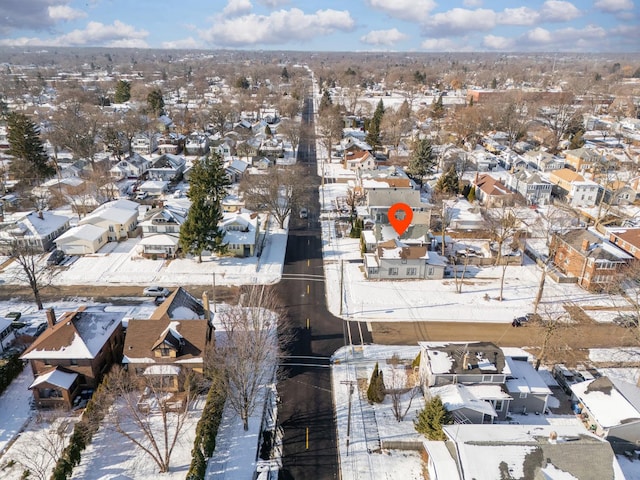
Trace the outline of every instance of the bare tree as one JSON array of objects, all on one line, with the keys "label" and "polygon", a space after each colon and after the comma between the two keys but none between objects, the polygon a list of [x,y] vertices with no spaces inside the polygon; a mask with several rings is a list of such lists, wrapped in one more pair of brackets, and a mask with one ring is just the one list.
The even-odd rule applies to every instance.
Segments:
[{"label": "bare tree", "polygon": [[11,239],[0,239],[0,250],[7,252],[9,256],[20,266],[15,275],[16,282],[26,282],[29,286],[33,294],[38,310],[42,310],[43,308],[41,289],[50,284],[54,271],[43,260],[43,254],[42,250],[26,241],[22,242],[15,238]]},{"label": "bare tree", "polygon": [[275,167],[270,169],[264,174],[244,175],[240,187],[248,207],[259,210],[265,209],[272,213],[281,228],[284,228],[284,222],[294,209],[302,206],[309,200],[309,184],[303,166],[295,166],[284,168]]},{"label": "bare tree", "polygon": [[519,246],[516,236],[520,230],[522,223],[516,209],[507,206],[503,206],[498,208],[487,209],[485,216],[488,229],[491,233],[492,240],[495,242],[496,254],[495,265],[500,265],[502,268],[500,287],[500,292],[498,298],[499,302],[503,300],[504,281],[507,268],[509,264],[509,258],[504,258],[504,248],[508,247],[510,252],[517,250]]},{"label": "bare tree", "polygon": [[[391,375],[385,378],[386,394],[389,395],[392,401],[392,411],[396,420],[399,422],[403,421],[411,406],[413,399],[416,397],[420,390],[411,379],[407,378],[407,371],[411,372],[410,375],[413,375],[413,371],[406,368],[398,356],[395,353],[388,362],[391,366]],[[409,396],[406,406],[403,405],[403,397]],[[415,384],[409,387],[410,382]]]},{"label": "bare tree", "polygon": [[462,262],[462,269],[461,274],[462,275],[458,276],[458,266],[456,258],[452,256],[453,260],[453,272],[454,280],[456,291],[456,293],[462,293],[462,288],[464,284],[464,280],[469,262],[469,255],[464,255]]},{"label": "bare tree", "polygon": [[536,370],[543,364],[548,363],[550,359],[553,359],[556,353],[560,352],[564,353],[570,349],[568,339],[574,332],[573,323],[569,314],[566,310],[567,306],[561,311],[556,311],[549,308],[545,309],[545,311],[535,315],[531,322],[531,326],[535,328],[537,340],[538,349],[535,366]]},{"label": "bare tree", "polygon": [[278,127],[278,133],[282,134],[287,140],[291,143],[294,155],[296,154],[300,142],[301,136],[301,132],[302,126],[299,120],[293,119],[286,119],[281,121]]},{"label": "bare tree", "polygon": [[561,141],[578,112],[573,103],[574,99],[573,93],[569,92],[564,92],[551,100],[540,100],[538,113],[536,119],[543,126],[550,132],[550,151],[557,152]]},{"label": "bare tree", "polygon": [[122,436],[151,458],[158,467],[160,474],[170,471],[171,458],[196,397],[197,387],[191,378],[180,378],[179,382],[184,384],[183,391],[172,393],[173,379],[171,375],[138,376],[120,367],[115,367],[106,380],[107,390],[114,402],[104,425]]},{"label": "bare tree", "polygon": [[221,323],[221,328],[216,340],[216,348],[209,357],[208,370],[223,387],[227,395],[227,404],[240,418],[246,431],[249,426],[249,419],[259,404],[259,400],[266,388],[276,380],[277,359],[281,356],[283,337],[278,335],[278,324],[281,320],[280,307],[274,289],[267,286],[252,286],[244,289],[237,305],[232,305],[219,312],[218,318]]},{"label": "bare tree", "polygon": [[342,134],[343,122],[338,108],[334,106],[327,106],[318,118],[317,123],[317,129],[319,136],[320,134],[319,140],[326,152],[327,161],[330,161],[332,148],[333,144],[340,139]]},{"label": "bare tree", "polygon": [[48,480],[56,463],[62,454],[66,444],[66,440],[72,430],[72,426],[69,420],[64,418],[58,419],[54,418],[47,426],[39,422],[49,422],[46,420],[38,420],[38,432],[27,431],[23,435],[30,440],[19,445],[25,448],[19,448],[15,455],[15,460],[24,470],[29,472],[28,478],[34,478],[38,480]]}]

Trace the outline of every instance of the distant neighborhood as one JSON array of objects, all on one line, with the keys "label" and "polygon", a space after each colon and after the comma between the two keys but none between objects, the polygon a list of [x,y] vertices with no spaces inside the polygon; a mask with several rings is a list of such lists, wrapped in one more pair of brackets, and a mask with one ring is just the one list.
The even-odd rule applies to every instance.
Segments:
[{"label": "distant neighborhood", "polygon": [[[0,446],[0,471],[21,479],[37,468],[23,459],[26,439],[49,435],[30,418],[52,425],[69,415],[53,455],[37,462],[42,478],[81,478],[116,433],[130,448],[119,467],[134,479],[138,467],[145,478],[208,478],[206,470],[239,464],[248,478],[275,479],[283,467],[283,442],[292,441],[279,415],[278,368],[289,354],[282,337],[303,360],[312,342],[337,337],[312,331],[310,315],[296,319],[292,332],[277,330],[287,314],[271,287],[282,280],[322,282],[323,306],[340,322],[342,349],[317,360],[331,370],[331,397],[341,478],[357,478],[374,465],[390,478],[395,457],[402,455],[412,476],[431,479],[558,478],[636,478],[640,432],[640,374],[637,367],[640,314],[640,72],[608,59],[598,69],[599,79],[582,88],[572,67],[555,72],[523,57],[516,64],[532,69],[526,79],[503,61],[476,70],[450,61],[447,73],[425,61],[363,59],[362,64],[328,58],[223,59],[196,53],[161,63],[150,59],[108,61],[106,56],[47,68],[6,61],[0,78],[7,87],[0,95],[0,283],[22,291],[19,299],[7,298],[0,311],[1,403],[21,379],[22,423]],[[412,216],[405,231],[397,231],[388,215],[401,203]],[[84,285],[105,288],[105,304],[83,296]],[[307,242],[291,260],[287,246],[293,235]],[[109,297],[108,288],[135,287],[136,296]],[[248,451],[215,452],[216,445],[249,444]],[[221,285],[237,296],[228,304],[215,297]],[[317,240],[323,257],[311,255],[311,240]],[[308,269],[282,275],[287,264]],[[78,301],[54,289],[77,290]],[[156,448],[161,436],[177,448]],[[308,282],[301,306],[313,295]],[[127,465],[139,453],[141,466]]]}]

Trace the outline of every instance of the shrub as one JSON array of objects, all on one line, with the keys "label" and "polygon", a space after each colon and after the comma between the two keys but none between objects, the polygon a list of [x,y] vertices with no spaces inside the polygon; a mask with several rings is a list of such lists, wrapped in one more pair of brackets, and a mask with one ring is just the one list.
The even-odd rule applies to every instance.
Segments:
[{"label": "shrub", "polygon": [[14,378],[18,376],[22,371],[24,367],[24,363],[20,359],[18,354],[10,356],[4,364],[0,366],[0,395],[10,385]]},{"label": "shrub", "polygon": [[442,426],[452,424],[453,419],[450,413],[444,406],[439,396],[435,396],[430,401],[426,403],[424,409],[419,412],[418,417],[414,421],[414,425],[417,432],[423,434],[430,440],[446,440],[446,436],[443,430]]},{"label": "shrub", "polygon": [[374,368],[372,373],[367,391],[367,398],[370,403],[383,403],[385,396],[385,388],[384,384],[383,375],[379,368],[377,361]]},{"label": "shrub", "polygon": [[412,362],[411,366],[413,370],[414,369],[420,366],[421,358],[421,352],[418,353],[418,354]]}]

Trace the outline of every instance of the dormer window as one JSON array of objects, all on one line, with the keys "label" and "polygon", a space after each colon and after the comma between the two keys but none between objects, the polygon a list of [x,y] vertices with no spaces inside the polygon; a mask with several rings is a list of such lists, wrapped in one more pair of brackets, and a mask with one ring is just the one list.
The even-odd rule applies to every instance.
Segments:
[{"label": "dormer window", "polygon": [[162,357],[169,357],[170,355],[170,349],[167,347],[162,347],[159,349]]}]

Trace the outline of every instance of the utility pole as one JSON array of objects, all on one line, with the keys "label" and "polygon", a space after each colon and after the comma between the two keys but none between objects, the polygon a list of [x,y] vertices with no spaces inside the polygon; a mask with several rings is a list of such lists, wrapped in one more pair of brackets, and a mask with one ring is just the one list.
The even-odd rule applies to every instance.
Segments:
[{"label": "utility pole", "polygon": [[339,382],[348,386],[349,390],[348,416],[348,421],[346,441],[346,449],[347,451],[346,456],[350,455],[349,454],[350,436],[351,423],[352,401],[352,396],[354,392],[354,381],[350,380]]},{"label": "utility pole", "polygon": [[343,266],[343,260],[341,260],[340,263],[340,270],[341,268],[340,275],[340,287],[339,285],[340,293],[340,302],[339,315],[341,316],[343,312],[343,276],[344,278],[343,271],[344,273]]},{"label": "utility pole", "polygon": [[215,272],[212,272],[213,284],[213,308],[215,314],[216,312],[216,282],[215,280],[216,276]]}]

